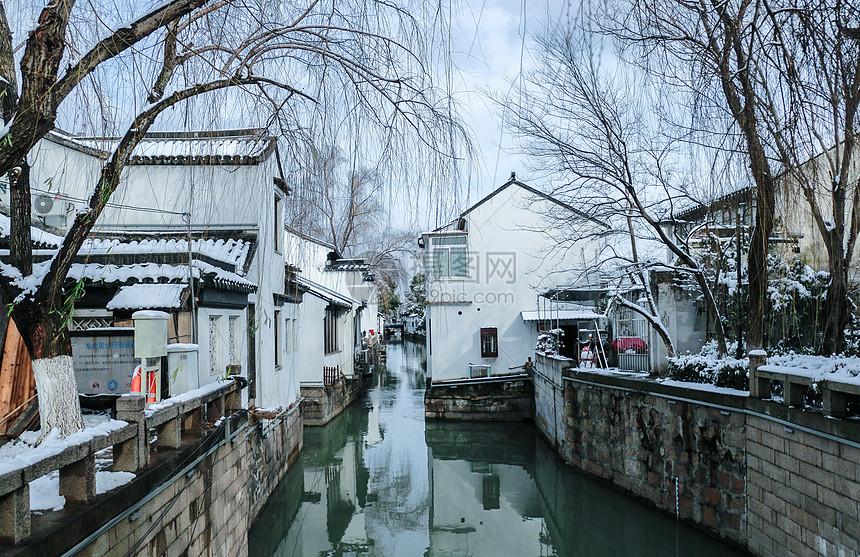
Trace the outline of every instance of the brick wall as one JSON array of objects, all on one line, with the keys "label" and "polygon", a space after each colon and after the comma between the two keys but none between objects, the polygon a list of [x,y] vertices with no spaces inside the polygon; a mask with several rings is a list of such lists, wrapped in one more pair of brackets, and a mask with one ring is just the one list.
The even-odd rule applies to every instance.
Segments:
[{"label": "brick wall", "polygon": [[[858,555],[860,551],[860,509],[858,503],[860,496],[860,448],[822,436],[798,427],[751,415],[747,419],[748,447],[748,507],[749,548],[753,553],[764,556],[799,555]],[[814,416],[825,422],[818,425],[828,428],[841,422]],[[790,414],[799,415],[799,411],[786,410]],[[804,421],[811,421],[812,416],[806,416]]]},{"label": "brick wall", "polygon": [[254,517],[289,466],[295,461],[301,448],[302,419],[297,407],[286,416],[274,420],[254,423],[239,431],[240,421],[235,424],[238,432],[232,443],[224,444],[202,461],[190,477],[183,475],[135,512],[103,533],[78,555],[124,555],[134,548],[133,555],[170,556],[189,555],[240,556],[249,554],[247,532]]},{"label": "brick wall", "polygon": [[516,378],[495,378],[450,384],[432,384],[428,381],[425,393],[425,419],[443,419],[489,421],[522,421],[534,418],[534,395],[532,381],[528,378],[520,376]]}]

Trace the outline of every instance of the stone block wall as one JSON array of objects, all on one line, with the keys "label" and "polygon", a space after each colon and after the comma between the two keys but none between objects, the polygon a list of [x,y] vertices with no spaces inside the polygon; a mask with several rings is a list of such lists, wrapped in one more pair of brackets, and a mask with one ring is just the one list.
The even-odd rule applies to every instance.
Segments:
[{"label": "stone block wall", "polygon": [[359,396],[364,386],[365,378],[357,374],[354,378],[342,380],[332,387],[316,386],[301,386],[300,391],[303,401],[304,426],[323,426],[337,416]]},{"label": "stone block wall", "polygon": [[607,481],[669,513],[710,530],[714,534],[763,556],[804,555],[860,556],[860,424],[850,420],[834,420],[813,412],[734,394],[667,386],[644,378],[629,378],[582,372],[565,377],[565,439],[557,444],[564,459],[576,468]]},{"label": "stone block wall", "polygon": [[534,389],[530,378],[519,375],[512,378],[501,377],[453,383],[432,383],[428,380],[424,395],[424,417],[429,420],[463,420],[516,422],[534,419]]},{"label": "stone block wall", "polygon": [[425,392],[425,418],[433,420],[438,419],[489,421],[521,421],[533,419],[535,405],[533,384],[530,378],[521,375],[514,378],[494,378],[453,383],[437,384],[428,383]]},{"label": "stone block wall", "polygon": [[563,370],[572,364],[572,360],[561,357],[536,354],[534,360],[533,380],[534,386],[535,412],[535,423],[540,433],[557,448],[564,446],[566,438],[565,431],[565,411]]},{"label": "stone block wall", "polygon": [[186,555],[241,556],[248,554],[248,532],[250,524],[279,480],[296,459],[301,448],[302,431],[301,414],[297,408],[285,416],[270,421],[253,423],[240,430],[241,423],[236,423],[237,432],[232,443],[225,443],[199,463],[194,474],[189,477],[181,475],[168,483],[167,487],[138,510],[103,533],[79,554],[85,556],[118,555],[132,554],[157,557]]},{"label": "stone block wall", "polygon": [[[860,471],[860,448],[802,429],[750,414],[747,419],[748,449],[748,507],[749,549],[757,555],[770,556],[793,555],[860,555]],[[816,416],[825,428],[840,422]]]},{"label": "stone block wall", "polygon": [[[723,537],[740,544],[745,543],[745,421],[742,409],[731,411],[669,399],[652,393],[614,388],[567,379],[565,397],[567,419],[566,442],[562,447],[562,456],[575,467],[606,480],[680,518],[707,527]],[[578,373],[577,378],[601,381],[605,378],[597,374]]]}]

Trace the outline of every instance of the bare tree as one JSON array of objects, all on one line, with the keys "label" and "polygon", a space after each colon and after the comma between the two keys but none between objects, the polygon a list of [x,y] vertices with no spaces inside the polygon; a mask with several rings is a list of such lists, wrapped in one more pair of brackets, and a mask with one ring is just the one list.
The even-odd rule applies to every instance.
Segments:
[{"label": "bare tree", "polygon": [[[83,427],[71,361],[71,347],[65,323],[74,300],[63,284],[77,253],[117,187],[130,156],[150,128],[171,108],[220,91],[236,91],[230,99],[249,97],[285,129],[302,130],[300,121],[291,126],[281,118],[303,113],[296,100],[318,106],[332,102],[330,95],[352,95],[352,106],[367,113],[366,126],[376,125],[392,136],[410,129],[421,144],[444,161],[453,136],[450,112],[434,98],[431,67],[423,58],[432,52],[424,45],[420,22],[403,7],[376,0],[357,0],[337,3],[239,2],[235,0],[168,0],[123,24],[123,5],[105,9],[97,2],[83,4],[70,0],[57,0],[46,5],[34,2],[31,12],[39,14],[21,47],[14,46],[5,4],[0,4],[0,91],[3,111],[0,129],[0,173],[12,175],[10,256],[0,264],[0,296],[7,303],[31,355],[36,375],[43,436],[55,429],[63,436]],[[54,126],[64,102],[70,97],[91,95],[103,80],[105,96],[116,94],[132,117],[122,122],[108,122],[122,130],[117,147],[104,162],[86,210],[77,214],[58,251],[45,263],[34,263],[30,223],[30,189],[27,154]],[[92,30],[73,22],[82,20],[102,22],[117,20],[99,33],[106,38],[94,40]],[[11,13],[12,17],[25,17],[27,9]],[[127,88],[121,91],[110,89],[120,83]],[[314,107],[304,113],[315,116]],[[328,82],[340,85],[326,89]]]},{"label": "bare tree", "polygon": [[[674,345],[660,318],[651,288],[649,268],[669,268],[691,275],[702,293],[721,355],[726,353],[726,343],[719,311],[704,268],[697,261],[686,237],[679,237],[663,225],[664,218],[671,214],[674,204],[688,197],[686,183],[676,181],[669,169],[672,163],[673,151],[653,144],[653,131],[644,120],[642,100],[646,98],[634,90],[638,88],[619,72],[611,76],[601,70],[600,53],[595,51],[590,36],[557,27],[538,39],[542,56],[536,70],[527,76],[516,101],[503,105],[505,117],[521,139],[525,153],[533,157],[539,167],[563,180],[554,193],[582,212],[609,224],[617,240],[608,244],[602,264],[612,268],[617,278],[626,280],[643,290],[646,303],[642,306],[617,295],[614,301],[643,316],[659,334],[670,354],[674,354]],[[673,267],[652,257],[640,257],[638,241],[655,241],[667,248],[678,263]],[[580,240],[587,233],[562,214],[559,229],[570,230],[570,241]]]},{"label": "bare tree", "polygon": [[762,40],[772,31],[762,0],[742,0],[723,2],[672,0],[666,1],[647,0],[634,3],[614,3],[602,12],[600,23],[604,32],[611,34],[626,48],[640,46],[634,54],[653,75],[672,86],[681,98],[688,98],[697,119],[696,126],[685,125],[694,139],[717,149],[742,154],[749,168],[750,177],[756,192],[756,216],[748,257],[750,293],[749,298],[750,319],[747,340],[747,350],[762,348],[764,340],[764,325],[768,302],[767,254],[774,221],[776,181],[772,161],[771,137],[762,121],[764,110],[761,99],[767,97],[774,82],[764,61],[768,46]]},{"label": "bare tree", "polygon": [[860,101],[860,39],[852,36],[853,30],[860,26],[860,8],[851,3],[808,0],[788,6],[763,4],[773,30],[769,60],[774,67],[782,87],[773,95],[761,100],[767,109],[764,119],[774,140],[776,156],[786,171],[781,183],[786,196],[796,187],[809,205],[813,222],[826,248],[830,281],[825,302],[821,352],[828,355],[845,349],[845,330],[851,310],[848,272],[852,263],[860,230],[860,193],[856,138],[857,112]]}]

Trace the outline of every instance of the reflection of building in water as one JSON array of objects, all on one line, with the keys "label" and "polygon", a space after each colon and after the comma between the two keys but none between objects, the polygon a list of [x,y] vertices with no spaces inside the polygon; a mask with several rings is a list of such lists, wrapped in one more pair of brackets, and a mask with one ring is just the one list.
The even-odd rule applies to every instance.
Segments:
[{"label": "reflection of building in water", "polygon": [[303,474],[304,491],[297,519],[291,526],[287,537],[281,545],[279,555],[324,555],[350,553],[365,554],[371,550],[374,542],[367,534],[365,520],[365,508],[367,504],[369,472],[363,462],[364,432],[367,426],[367,413],[359,408],[349,408],[343,415],[324,428],[306,430],[303,464],[299,473]]},{"label": "reflection of building in water", "polygon": [[[426,439],[428,445],[431,497],[430,522],[430,555],[436,557],[474,555],[547,555],[553,552],[544,534],[544,521],[533,477],[534,433],[524,432],[525,436],[512,435],[508,425],[503,429],[493,428],[491,424],[437,424],[427,423]],[[504,434],[505,442],[497,437]]]}]

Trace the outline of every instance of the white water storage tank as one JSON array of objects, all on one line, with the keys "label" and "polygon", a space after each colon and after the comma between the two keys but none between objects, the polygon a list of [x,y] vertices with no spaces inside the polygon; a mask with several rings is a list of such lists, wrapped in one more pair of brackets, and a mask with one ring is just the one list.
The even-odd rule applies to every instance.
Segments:
[{"label": "white water storage tank", "polygon": [[134,358],[159,358],[167,355],[168,327],[169,314],[161,311],[143,310],[134,312],[132,316],[135,332],[134,337]]},{"label": "white water storage tank", "polygon": [[168,368],[167,368],[169,388],[169,393],[171,397],[198,388],[198,356],[199,346],[196,344],[177,343],[167,345],[168,361]]}]

